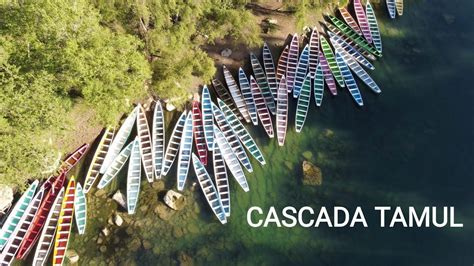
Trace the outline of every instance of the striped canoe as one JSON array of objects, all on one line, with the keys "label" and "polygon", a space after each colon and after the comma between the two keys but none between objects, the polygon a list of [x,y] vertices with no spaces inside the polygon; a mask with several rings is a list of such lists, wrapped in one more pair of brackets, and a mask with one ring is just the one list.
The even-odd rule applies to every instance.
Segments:
[{"label": "striped canoe", "polygon": [[274,99],[276,99],[277,91],[277,82],[275,66],[273,58],[271,51],[266,42],[265,41],[262,49],[262,53],[264,68],[270,90]]},{"label": "striped canoe", "polygon": [[395,0],[395,2],[397,13],[400,17],[401,16],[403,15],[404,7],[404,1],[402,0]]},{"label": "striped canoe", "polygon": [[137,128],[137,134],[139,139],[139,143],[141,158],[146,178],[150,183],[154,181],[154,163],[153,158],[151,136],[150,131],[145,111],[142,105],[138,103],[138,108],[136,124]]},{"label": "striped canoe", "polygon": [[324,78],[332,95],[337,95],[337,91],[336,82],[333,76],[329,67],[329,65],[323,53],[321,51],[319,54],[319,65],[321,66],[324,76]]},{"label": "striped canoe", "polygon": [[201,105],[203,126],[205,139],[208,151],[212,151],[213,150],[214,144],[213,121],[212,102],[211,96],[209,90],[206,85],[204,85],[201,96]]},{"label": "striped canoe", "polygon": [[314,77],[319,58],[318,59],[319,53],[319,34],[318,30],[315,26],[312,30],[311,36],[309,42],[309,60],[308,67],[309,65],[309,70],[308,70],[312,78],[313,77]]},{"label": "striped canoe", "polygon": [[355,13],[363,34],[366,39],[369,43],[372,43],[372,37],[370,29],[366,15],[363,7],[360,1],[361,0],[354,0],[353,2]]},{"label": "striped canoe", "polygon": [[316,69],[316,73],[314,77],[313,86],[315,100],[316,106],[320,107],[322,103],[324,92],[324,76],[321,64],[318,64],[317,68]]},{"label": "striped canoe", "polygon": [[272,120],[271,116],[268,110],[262,95],[260,88],[257,83],[253,77],[254,76],[250,76],[250,80],[252,92],[256,106],[258,115],[263,126],[269,137],[272,138],[274,137],[273,127]]},{"label": "striped canoe", "polygon": [[360,35],[362,34],[362,31],[359,26],[355,20],[345,7],[342,7],[338,9],[345,22],[355,31]]},{"label": "striped canoe", "polygon": [[13,232],[8,242],[5,246],[2,253],[0,255],[0,265],[5,266],[9,266],[13,261],[21,243],[32,224],[32,222],[40,206],[44,193],[44,187],[42,187],[37,194],[36,194],[20,219],[17,226]]},{"label": "striped canoe", "polygon": [[155,176],[156,179],[161,179],[161,173],[163,162],[164,155],[165,151],[165,125],[163,108],[161,103],[158,99],[155,103],[153,114],[152,133],[152,140],[153,144],[152,149],[153,160],[154,164]]},{"label": "striped canoe", "polygon": [[395,19],[396,15],[396,6],[395,1],[397,0],[386,0],[387,10],[388,8],[389,14],[391,19]]},{"label": "striped canoe", "polygon": [[233,152],[242,164],[249,172],[253,172],[253,169],[249,159],[244,149],[241,144],[237,135],[232,128],[228,122],[223,112],[212,102],[213,109],[213,113],[218,126],[225,137],[227,141],[231,147]]},{"label": "striped canoe", "polygon": [[51,251],[52,245],[57,227],[58,218],[61,210],[61,206],[64,195],[64,187],[62,187],[57,196],[54,200],[53,204],[44,224],[44,227],[39,238],[33,260],[32,265],[39,266],[43,266],[46,262],[49,255]]},{"label": "striped canoe", "polygon": [[235,80],[230,72],[226,67],[227,66],[223,66],[223,71],[226,83],[229,89],[231,95],[239,111],[247,123],[251,123],[250,115],[248,111],[244,100],[240,90]]},{"label": "striped canoe", "polygon": [[302,51],[298,64],[297,69],[294,85],[293,92],[293,97],[297,99],[299,95],[304,82],[308,67],[309,55],[309,45],[306,45]]},{"label": "striped canoe", "polygon": [[128,214],[134,214],[137,204],[140,190],[141,174],[140,149],[139,151],[139,140],[136,138],[133,142],[131,150],[131,153],[128,167],[127,180],[127,208]]},{"label": "striped canoe", "polygon": [[76,185],[75,178],[71,177],[67,186],[63,200],[61,205],[61,209],[58,220],[57,231],[55,237],[53,253],[53,261],[52,265],[62,265],[64,262],[65,254],[67,250],[68,245],[71,232],[73,216],[74,211],[75,193]]},{"label": "striped canoe", "polygon": [[230,193],[228,177],[224,159],[221,152],[216,143],[214,143],[213,154],[213,165],[214,177],[217,191],[223,207],[226,217],[230,217]]},{"label": "striped canoe", "polygon": [[200,103],[197,101],[193,101],[192,109],[193,127],[194,141],[197,152],[201,161],[204,165],[207,165],[207,148],[205,139],[203,123],[201,110],[200,107]]},{"label": "striped canoe", "polygon": [[283,75],[286,75],[287,68],[288,62],[288,53],[289,49],[288,45],[286,45],[281,54],[278,61],[277,67],[276,80],[278,84],[280,80]]},{"label": "striped canoe", "polygon": [[380,33],[379,28],[375,14],[375,13],[370,2],[367,2],[366,9],[366,11],[368,22],[372,36],[374,46],[381,54],[382,52],[382,42]]},{"label": "striped canoe", "polygon": [[287,131],[288,117],[288,95],[287,90],[288,92],[285,76],[283,76],[280,81],[278,89],[277,108],[276,125],[277,137],[279,146],[283,146],[285,141]]},{"label": "striped canoe", "polygon": [[129,137],[135,123],[137,115],[137,111],[138,107],[135,107],[125,120],[124,122],[116,134],[114,139],[107,153],[100,169],[100,174],[104,174],[114,160],[119,154]]},{"label": "striped canoe", "polygon": [[348,89],[351,95],[356,102],[359,106],[363,106],[363,102],[362,97],[360,93],[360,91],[352,74],[348,67],[345,63],[342,56],[341,56],[339,52],[336,52],[336,59],[338,64],[340,68],[345,81]]},{"label": "striped canoe", "polygon": [[81,235],[85,233],[85,231],[87,223],[87,205],[86,198],[84,192],[80,183],[77,183],[76,187],[75,196],[74,208],[75,208],[74,214],[75,216],[75,220],[79,235]]},{"label": "striped canoe", "polygon": [[78,148],[72,153],[68,156],[66,158],[62,163],[60,167],[60,172],[68,173],[75,165],[79,162],[86,152],[89,146],[87,143],[82,145]]},{"label": "striped canoe", "polygon": [[251,63],[255,79],[260,88],[266,104],[268,108],[272,114],[275,114],[276,110],[275,99],[274,99],[269,86],[266,78],[265,73],[259,61],[256,56],[252,53],[250,55]]},{"label": "striped canoe", "polygon": [[357,50],[349,44],[339,36],[330,31],[327,32],[330,38],[331,43],[335,46],[339,46],[353,57],[360,63],[366,67],[372,70],[374,70],[375,69],[373,65]]},{"label": "striped canoe", "polygon": [[237,118],[233,112],[230,109],[222,100],[218,99],[218,104],[221,110],[224,112],[226,119],[245,147],[256,160],[260,162],[260,164],[265,165],[266,163],[262,153],[249,133],[243,125]]},{"label": "striped canoe", "polygon": [[117,175],[123,167],[128,159],[130,155],[132,146],[133,143],[130,143],[120,152],[118,156],[116,156],[111,165],[107,169],[107,170],[101,178],[97,187],[100,189],[102,189],[108,185]]},{"label": "striped canoe", "polygon": [[230,145],[227,141],[223,133],[214,125],[215,141],[218,147],[221,152],[225,162],[234,178],[239,184],[245,192],[249,192],[249,187],[244,173],[239,162],[232,149]]},{"label": "striped canoe", "polygon": [[35,180],[29,187],[26,191],[20,198],[11,211],[9,215],[5,221],[0,231],[0,251],[3,249],[9,240],[12,234],[17,227],[18,223],[25,212],[31,201],[32,200],[38,185],[39,181]]},{"label": "striped canoe", "polygon": [[308,74],[305,79],[303,85],[301,93],[297,103],[295,122],[295,126],[296,132],[300,133],[304,125],[307,115],[311,99],[311,78],[309,74]]},{"label": "striped canoe", "polygon": [[193,162],[194,169],[199,183],[201,188],[208,203],[214,213],[221,223],[223,224],[227,223],[226,214],[219,196],[218,192],[211,179],[207,171],[204,166],[200,161],[198,157],[194,154],[192,154]]},{"label": "striped canoe", "polygon": [[84,193],[88,193],[93,186],[97,178],[98,178],[100,169],[104,161],[106,155],[113,140],[114,134],[114,129],[110,127],[106,128],[100,141],[97,147],[96,151],[90,164],[89,169],[86,175],[84,183]]},{"label": "striped canoe", "polygon": [[320,38],[321,48],[327,61],[329,67],[333,75],[340,87],[344,87],[345,86],[343,78],[336,62],[334,54],[330,45],[327,41],[322,35]]},{"label": "striped canoe", "polygon": [[333,33],[343,40],[348,44],[355,49],[366,58],[372,60],[372,61],[376,60],[376,57],[372,54],[363,48],[343,33],[335,26],[327,22],[324,22],[328,30],[329,31]]},{"label": "striped canoe", "polygon": [[187,114],[185,110],[178,119],[174,128],[172,132],[171,137],[167,145],[166,153],[165,154],[161,172],[162,176],[166,176],[175,160],[179,150],[184,126],[186,120],[186,116]]},{"label": "striped canoe", "polygon": [[182,138],[180,144],[178,155],[177,180],[177,189],[181,192],[184,188],[188,173],[189,169],[189,166],[191,162],[191,158],[193,139],[193,121],[192,112],[189,112],[186,118],[185,125],[184,123]]},{"label": "striped canoe", "polygon": [[258,119],[255,105],[250,86],[249,82],[245,73],[242,68],[239,68],[239,82],[241,91],[247,107],[253,125],[258,125]]},{"label": "striped canoe", "polygon": [[292,92],[296,75],[298,61],[299,55],[299,46],[298,35],[299,34],[295,33],[291,41],[288,52],[288,61],[286,73],[285,78],[286,76],[288,93]]},{"label": "striped canoe", "polygon": [[212,83],[212,84],[219,98],[221,98],[232,110],[239,120],[243,120],[243,117],[239,111],[231,96],[225,87],[219,80],[213,78]]}]

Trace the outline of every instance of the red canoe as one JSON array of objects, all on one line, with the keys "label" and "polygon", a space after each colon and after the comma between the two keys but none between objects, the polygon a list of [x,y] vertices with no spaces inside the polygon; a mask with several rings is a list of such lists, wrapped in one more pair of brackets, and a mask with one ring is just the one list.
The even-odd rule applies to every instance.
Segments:
[{"label": "red canoe", "polygon": [[206,145],[205,140],[204,130],[202,122],[202,114],[200,108],[200,103],[196,101],[193,101],[192,111],[193,129],[195,145],[198,152],[199,158],[202,163],[202,164],[207,165],[207,149]]},{"label": "red canoe", "polygon": [[89,146],[90,145],[86,143],[81,146],[72,153],[65,159],[60,168],[61,171],[65,173],[66,173],[72,169],[80,160],[86,152]]}]

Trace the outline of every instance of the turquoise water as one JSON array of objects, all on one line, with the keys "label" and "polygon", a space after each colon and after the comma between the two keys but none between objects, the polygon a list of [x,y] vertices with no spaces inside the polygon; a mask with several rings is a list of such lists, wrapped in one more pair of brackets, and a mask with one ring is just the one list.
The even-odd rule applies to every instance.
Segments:
[{"label": "turquoise water", "polygon": [[[160,220],[152,210],[161,194],[145,184],[139,204],[149,208],[138,211],[136,216],[126,217],[127,227],[118,229],[108,243],[105,251],[98,251],[101,245],[95,245],[96,237],[112,211],[101,203],[91,203],[93,208],[102,209],[90,223],[87,236],[82,237],[75,235],[71,247],[79,250],[82,263],[137,264],[147,265],[174,264],[187,257],[199,264],[281,265],[296,264],[340,265],[471,265],[474,261],[472,250],[474,243],[474,206],[472,200],[474,158],[472,153],[474,136],[472,74],[474,55],[472,51],[474,36],[472,31],[474,2],[466,0],[444,1],[405,1],[405,15],[395,20],[389,20],[385,7],[376,9],[381,26],[384,48],[384,58],[375,63],[376,70],[370,73],[383,90],[381,95],[375,95],[366,87],[361,85],[365,106],[358,109],[347,91],[341,90],[336,98],[326,93],[322,108],[317,109],[312,101],[309,116],[301,135],[294,132],[294,119],[290,118],[289,131],[284,147],[278,147],[275,140],[266,139],[263,128],[251,129],[265,155],[267,165],[262,167],[254,160],[254,173],[247,175],[251,191],[245,194],[232,179],[232,214],[228,225],[220,225],[207,206],[199,190],[186,192],[188,204],[184,210],[177,213],[167,221]],[[247,225],[246,216],[249,206],[259,206],[266,210],[271,206],[281,209],[285,206],[301,207],[307,205],[319,210],[321,206],[345,206],[352,211],[357,206],[362,206],[370,228],[329,228],[325,226],[318,228],[252,228]],[[464,223],[464,228],[379,228],[377,218],[371,210],[377,205],[402,206],[456,206],[456,221]],[[301,166],[304,154],[323,171],[323,186],[309,187],[301,185]],[[166,188],[174,187],[175,180],[168,178]],[[290,114],[294,117],[295,103]]]}]

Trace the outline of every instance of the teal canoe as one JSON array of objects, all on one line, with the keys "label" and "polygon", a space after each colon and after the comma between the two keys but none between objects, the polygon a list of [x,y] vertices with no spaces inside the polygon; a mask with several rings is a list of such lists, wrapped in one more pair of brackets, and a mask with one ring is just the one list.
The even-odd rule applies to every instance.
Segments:
[{"label": "teal canoe", "polygon": [[83,235],[85,232],[86,227],[87,223],[87,205],[86,198],[84,192],[80,183],[77,183],[76,188],[74,201],[74,212],[75,220],[79,235]]},{"label": "teal canoe", "polygon": [[308,113],[308,109],[310,104],[311,94],[311,78],[309,74],[308,74],[305,79],[302,88],[301,93],[298,99],[297,106],[296,110],[295,125],[296,132],[300,133],[303,127]]},{"label": "teal canoe", "polygon": [[131,153],[128,167],[127,180],[127,208],[128,214],[134,214],[136,209],[140,190],[141,174],[141,166],[140,153],[138,139],[135,139],[133,143],[132,149]]},{"label": "teal canoe", "polygon": [[322,103],[324,92],[324,74],[322,68],[320,64],[318,64],[315,73],[313,84],[314,94],[316,106],[320,107]]}]

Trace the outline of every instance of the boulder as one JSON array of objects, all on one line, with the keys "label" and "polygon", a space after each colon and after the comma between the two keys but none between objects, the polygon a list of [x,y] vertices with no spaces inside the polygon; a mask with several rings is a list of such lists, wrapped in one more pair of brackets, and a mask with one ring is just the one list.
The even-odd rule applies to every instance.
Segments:
[{"label": "boulder", "polygon": [[119,214],[115,214],[114,219],[114,224],[119,227],[122,226],[122,225],[124,221],[123,219]]},{"label": "boulder", "polygon": [[110,235],[110,230],[106,227],[104,227],[101,231],[104,236],[106,237]]},{"label": "boulder", "polygon": [[221,56],[225,57],[229,57],[232,53],[232,50],[228,48],[225,49],[221,51]]},{"label": "boulder", "polygon": [[170,190],[165,194],[164,198],[164,202],[171,208],[175,210],[181,210],[185,205],[185,197],[181,194],[172,190]]},{"label": "boulder", "polygon": [[69,249],[68,251],[67,249],[65,256],[67,260],[68,260],[70,264],[74,264],[78,262],[79,260],[79,256],[77,252],[75,250]]},{"label": "boulder", "polygon": [[5,185],[0,185],[0,213],[2,213],[6,212],[8,208],[12,205],[13,197],[13,189]]},{"label": "boulder", "polygon": [[176,105],[175,107],[172,103],[168,102],[167,104],[166,102],[166,110],[169,111],[174,111],[176,109]]},{"label": "boulder", "polygon": [[310,162],[308,161],[304,161],[302,166],[303,168],[303,180],[302,182],[304,185],[319,186],[322,184],[322,174],[321,169]]},{"label": "boulder", "polygon": [[116,201],[122,208],[126,209],[127,207],[126,200],[126,196],[118,190],[113,196],[112,199]]}]

